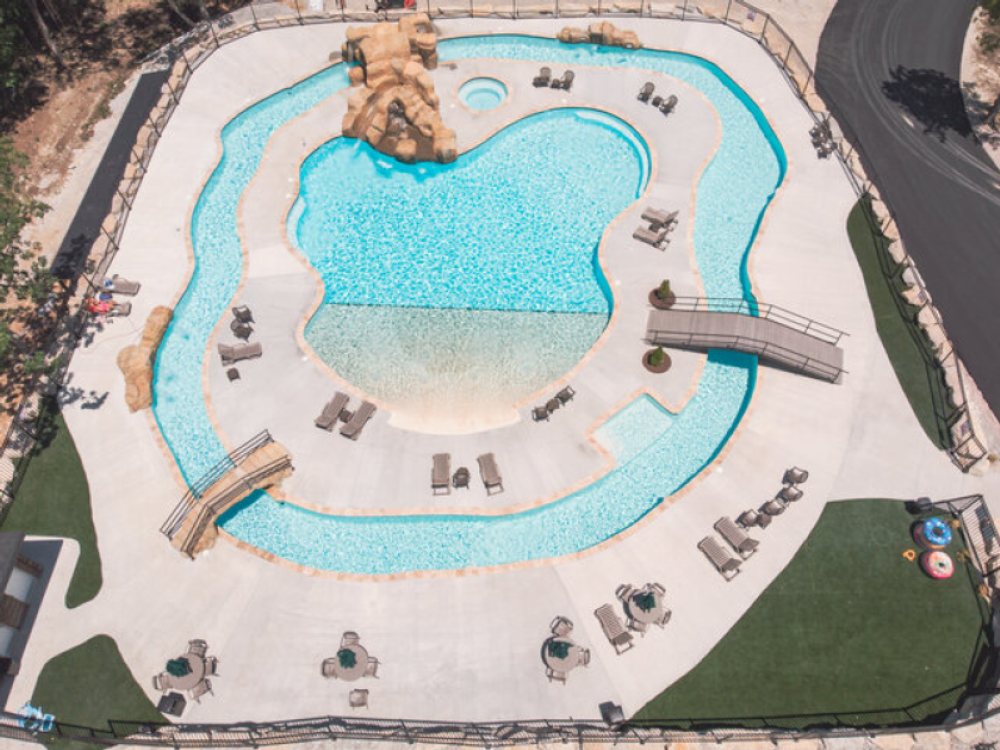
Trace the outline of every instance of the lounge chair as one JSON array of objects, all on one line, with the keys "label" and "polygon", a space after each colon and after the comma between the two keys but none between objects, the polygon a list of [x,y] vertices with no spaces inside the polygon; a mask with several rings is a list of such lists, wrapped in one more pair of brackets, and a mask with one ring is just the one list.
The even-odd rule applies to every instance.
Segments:
[{"label": "lounge chair", "polygon": [[471,476],[469,470],[465,467],[460,467],[455,473],[452,479],[452,481],[454,488],[469,488]]},{"label": "lounge chair", "polygon": [[649,222],[654,225],[661,227],[669,225],[677,221],[678,211],[668,212],[648,207],[641,214],[642,219]]},{"label": "lounge chair", "polygon": [[647,103],[652,95],[655,87],[653,83],[647,81],[643,86],[638,95],[638,100]]},{"label": "lounge chair", "polygon": [[640,241],[648,244],[658,249],[664,249],[663,247],[667,242],[666,231],[655,232],[646,227],[640,226],[633,232],[633,238]]},{"label": "lounge chair", "polygon": [[349,705],[353,708],[368,707],[369,689],[354,689],[350,691],[349,698]]},{"label": "lounge chair", "polygon": [[358,644],[360,640],[359,635],[354,631],[345,631],[342,636],[340,647],[342,649],[349,646]]},{"label": "lounge chair", "polygon": [[567,680],[567,676],[565,672],[555,670],[550,667],[546,667],[546,675],[550,682],[555,681],[566,684]]},{"label": "lounge chair", "polygon": [[539,75],[533,79],[533,85],[536,87],[549,87],[551,80],[551,69],[547,67],[542,67],[540,70]]},{"label": "lounge chair", "polygon": [[239,306],[232,308],[232,312],[236,319],[246,323],[253,323],[254,319],[251,311],[248,306]]},{"label": "lounge chair", "polygon": [[563,75],[561,79],[553,79],[550,84],[551,88],[565,90],[567,91],[571,89],[573,81],[575,77],[575,73],[568,69]]},{"label": "lounge chair", "polygon": [[537,422],[542,421],[548,421],[550,414],[546,406],[541,406],[537,407],[534,407],[532,411],[532,416],[533,420]]},{"label": "lounge chair", "polygon": [[363,676],[377,678],[377,673],[380,662],[376,657],[369,656],[368,659],[366,668]]},{"label": "lounge chair", "polygon": [[803,495],[803,491],[794,485],[785,485],[778,493],[777,497],[786,502],[794,502],[800,499]]},{"label": "lounge chair", "polygon": [[193,654],[201,658],[204,658],[207,652],[208,644],[203,640],[199,639],[195,639],[188,642],[188,651]]},{"label": "lounge chair", "polygon": [[141,283],[136,281],[129,280],[115,274],[110,280],[105,280],[104,289],[112,293],[133,296],[137,294],[141,288]]},{"label": "lounge chair", "polygon": [[218,350],[221,357],[223,366],[228,367],[240,361],[250,359],[258,358],[262,356],[262,344],[260,342],[239,344],[234,346],[222,344],[218,344]]},{"label": "lounge chair", "polygon": [[200,703],[200,697],[206,694],[213,694],[211,683],[209,679],[203,679],[192,688],[190,692],[191,697],[196,701]]},{"label": "lounge chair", "polygon": [[573,631],[573,622],[564,616],[557,616],[550,625],[550,630],[555,636],[562,637],[568,636]]},{"label": "lounge chair", "polygon": [[433,495],[445,495],[450,494],[451,489],[450,485],[451,473],[451,456],[447,453],[433,454],[432,460],[433,462],[431,482]]},{"label": "lounge chair", "polygon": [[338,391],[330,402],[325,405],[321,413],[314,422],[317,427],[328,431],[332,431],[345,407],[349,401],[349,397],[342,392]]},{"label": "lounge chair", "polygon": [[603,604],[595,610],[594,614],[597,618],[606,637],[615,649],[617,655],[634,647],[633,637],[628,631],[623,623],[610,604]]},{"label": "lounge chair", "polygon": [[722,547],[714,537],[709,536],[700,541],[697,546],[705,555],[727,581],[732,580],[739,572],[740,560],[734,557]]},{"label": "lounge chair", "polygon": [[489,453],[478,456],[477,460],[480,468],[481,477],[489,496],[503,491],[502,478],[493,453]]},{"label": "lounge chair", "polygon": [[116,307],[111,309],[108,314],[109,317],[127,317],[130,315],[132,308],[131,302],[125,302],[120,304]]},{"label": "lounge chair", "polygon": [[671,95],[660,105],[660,111],[664,114],[669,114],[673,111],[677,104],[678,100],[676,95]]},{"label": "lounge chair", "polygon": [[230,325],[231,332],[238,338],[245,340],[248,340],[253,331],[252,325],[234,318]]},{"label": "lounge chair", "polygon": [[627,601],[635,591],[634,587],[630,584],[620,584],[616,590],[616,597],[623,602]]},{"label": "lounge chair", "polygon": [[795,467],[786,470],[783,480],[785,484],[800,484],[805,483],[808,479],[809,474],[806,470]]},{"label": "lounge chair", "polygon": [[556,394],[555,398],[564,406],[570,401],[572,400],[575,395],[575,391],[571,386],[567,385]]},{"label": "lounge chair", "polygon": [[344,436],[356,441],[360,435],[363,428],[375,413],[376,407],[369,402],[363,401],[347,423],[341,428],[340,433]]},{"label": "lounge chair", "polygon": [[723,517],[718,520],[714,526],[715,530],[719,533],[728,544],[745,559],[755,552],[760,543],[756,540],[751,538],[728,517]]}]

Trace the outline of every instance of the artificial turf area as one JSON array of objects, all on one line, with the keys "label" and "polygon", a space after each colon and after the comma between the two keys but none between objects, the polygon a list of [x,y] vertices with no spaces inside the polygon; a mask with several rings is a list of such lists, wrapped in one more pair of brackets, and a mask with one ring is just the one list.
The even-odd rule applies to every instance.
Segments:
[{"label": "artificial turf area", "polygon": [[86,475],[69,431],[53,400],[43,403],[36,425],[39,438],[14,501],[2,525],[2,531],[20,531],[28,534],[76,539],[80,546],[80,555],[66,595],[66,607],[73,608],[94,598],[102,586],[101,564],[91,512],[90,498]]},{"label": "artificial turf area", "polygon": [[896,265],[887,251],[888,242],[880,233],[873,235],[870,197],[864,196],[854,207],[848,219],[848,233],[863,276],[880,338],[900,384],[919,422],[933,443],[944,450],[952,447],[949,426],[955,412],[948,402],[943,371],[935,359],[929,343],[915,320],[920,309],[910,305],[899,295],[904,286],[901,276],[904,269]]},{"label": "artificial turf area", "polygon": [[[141,722],[164,723],[164,718],[156,709],[136,682],[124,661],[114,640],[106,635],[99,635],[49,660],[41,671],[32,696],[31,704],[54,716],[60,723],[107,730],[109,720],[121,720],[132,723]],[[79,750],[92,749],[96,745],[48,736],[45,743],[61,750]]]},{"label": "artificial turf area", "polygon": [[[957,703],[967,684],[978,680],[985,641],[980,637],[988,608],[979,595],[959,532],[947,550],[955,561],[955,574],[948,580],[933,580],[903,554],[918,549],[909,532],[915,519],[899,500],[856,500],[828,503],[814,530],[791,562],[735,626],[695,669],[643,707],[634,718],[686,728],[706,726],[783,726],[797,728],[834,725],[881,726],[938,721]],[[772,528],[761,536],[780,532]],[[740,586],[738,577],[729,585]]]}]

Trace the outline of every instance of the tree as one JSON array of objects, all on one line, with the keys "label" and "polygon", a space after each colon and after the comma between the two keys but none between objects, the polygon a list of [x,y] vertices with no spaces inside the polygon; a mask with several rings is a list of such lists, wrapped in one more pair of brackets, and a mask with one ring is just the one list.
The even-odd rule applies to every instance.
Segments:
[{"label": "tree", "polygon": [[[993,52],[1000,48],[1000,0],[980,0],[980,7],[984,11],[986,26],[978,41],[983,51],[987,53]],[[997,127],[997,121],[1000,116],[1000,95],[998,95],[987,113],[986,120],[991,127]]]},{"label": "tree", "polygon": [[40,11],[36,0],[26,0],[27,5],[34,21],[44,41],[52,56],[60,67],[65,67],[65,60],[57,46],[51,32]]}]

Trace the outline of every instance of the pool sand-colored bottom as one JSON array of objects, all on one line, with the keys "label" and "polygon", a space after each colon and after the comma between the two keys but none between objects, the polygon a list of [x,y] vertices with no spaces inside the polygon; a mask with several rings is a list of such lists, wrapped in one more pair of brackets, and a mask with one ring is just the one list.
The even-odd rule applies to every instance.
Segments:
[{"label": "pool sand-colored bottom", "polygon": [[[377,681],[369,681],[371,716],[456,719],[598,716],[597,705],[611,699],[633,712],[700,661],[788,562],[829,500],[845,497],[940,497],[995,490],[996,475],[963,476],[922,435],[881,348],[844,226],[854,197],[835,164],[817,160],[808,138],[809,120],[772,61],[750,40],[717,25],[620,20],[650,45],[687,51],[716,61],[761,104],[790,157],[789,179],[768,213],[749,264],[758,297],[851,332],[845,347],[848,375],[838,387],[762,368],[749,413],[720,459],[660,512],[653,513],[623,538],[589,555],[494,573],[401,578],[379,583],[306,575],[222,543],[193,563],[179,556],[157,530],[183,490],[147,415],[128,415],[114,359],[121,347],[136,341],[149,309],[173,301],[186,284],[189,254],[184,237],[195,197],[220,155],[212,135],[249,103],[322,67],[344,33],[338,25],[289,28],[255,34],[216,53],[195,75],[157,150],[128,226],[114,271],[144,281],[131,318],[115,320],[75,355],[71,370],[73,387],[108,395],[100,410],[68,402],[64,411],[88,474],[104,576],[102,592],[91,602],[70,612],[61,604],[77,553],[73,544],[64,544],[8,705],[25,703],[47,659],[101,632],[113,636],[138,683],[154,697],[149,678],[191,638],[204,638],[225,668],[213,684],[214,695],[188,707],[184,720],[194,722],[282,719],[347,712],[349,685],[321,678],[318,664],[336,651],[342,631],[354,629],[382,663]],[[734,515],[774,495],[784,469],[793,463],[811,470],[804,497],[758,536],[762,546],[731,584],[723,581],[695,547],[720,515]],[[649,633],[627,654],[615,656],[592,614],[624,582],[639,584],[663,582],[673,617],[666,630]],[[575,621],[574,639],[592,650],[591,666],[573,672],[567,686],[547,682],[538,651],[557,613]],[[283,275],[301,301],[290,305],[289,318],[300,319],[316,287],[298,283],[301,266],[278,246],[245,282],[243,296]],[[567,21],[438,21],[444,34],[481,33],[484,29],[553,35]],[[328,435],[320,455],[350,463],[367,460],[366,444]],[[677,356],[684,382],[663,386],[683,396],[697,367],[698,355]],[[539,438],[531,454],[540,475],[548,470],[556,441]],[[474,457],[489,434],[454,440],[452,453]],[[303,358],[292,342],[282,355],[277,332],[264,357]],[[670,152],[684,155],[692,133],[671,135]],[[387,455],[367,475],[394,472],[397,462]],[[594,411],[617,405],[594,391]],[[456,107],[455,130],[475,128]],[[214,404],[222,422],[224,409],[209,371]],[[237,404],[248,414],[261,406],[246,398]],[[612,389],[616,370],[601,379]]]}]

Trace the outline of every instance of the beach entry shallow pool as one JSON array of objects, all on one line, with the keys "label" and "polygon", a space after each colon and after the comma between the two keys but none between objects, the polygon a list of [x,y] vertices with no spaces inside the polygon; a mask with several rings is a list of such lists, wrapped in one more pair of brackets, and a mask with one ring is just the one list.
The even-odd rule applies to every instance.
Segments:
[{"label": "beach entry shallow pool", "polygon": [[[619,463],[604,479],[561,500],[530,511],[497,517],[453,516],[345,516],[316,514],[259,493],[232,509],[219,521],[224,530],[249,544],[308,567],[363,574],[489,566],[567,555],[594,546],[631,526],[706,466],[724,445],[741,418],[753,388],[756,358],[733,353],[711,353],[695,394],[681,413],[662,420],[645,407],[611,428]],[[198,202],[191,228],[197,263],[192,281],[178,308],[157,362],[154,411],[163,434],[187,479],[192,482],[225,454],[206,413],[200,370],[211,330],[230,303],[240,280],[242,257],[236,226],[236,207],[274,130],[347,86],[346,66],[339,65],[265,100],[234,119],[223,132],[224,156]],[[723,136],[713,159],[699,180],[694,241],[699,270],[709,297],[749,297],[744,262],[764,212],[785,172],[784,152],[756,105],[718,68],[695,57],[647,49],[630,51],[585,45],[567,46],[551,40],[512,36],[490,36],[441,41],[439,59],[492,58],[572,65],[645,69],[671,75],[700,91],[718,112]],[[644,422],[656,433],[651,443]],[[640,444],[630,445],[633,434]]]},{"label": "beach entry shallow pool", "polygon": [[[288,234],[323,277],[325,303],[306,328],[306,341],[339,376],[390,406],[396,424],[416,424],[424,432],[466,432],[478,425],[492,426],[517,419],[512,405],[561,377],[588,351],[606,327],[611,307],[610,293],[597,261],[598,244],[608,223],[643,194],[649,174],[649,154],[635,130],[617,118],[593,110],[559,109],[520,119],[450,164],[401,165],[353,139],[337,138],[310,155],[301,168],[301,196],[290,216]],[[553,174],[574,190],[553,190]]]}]

